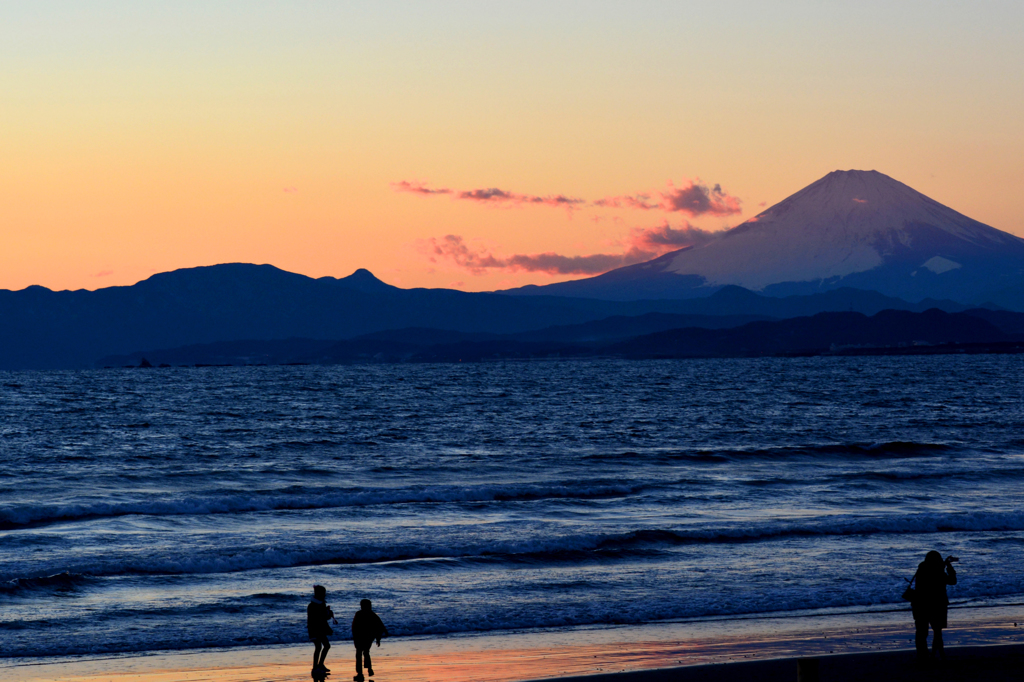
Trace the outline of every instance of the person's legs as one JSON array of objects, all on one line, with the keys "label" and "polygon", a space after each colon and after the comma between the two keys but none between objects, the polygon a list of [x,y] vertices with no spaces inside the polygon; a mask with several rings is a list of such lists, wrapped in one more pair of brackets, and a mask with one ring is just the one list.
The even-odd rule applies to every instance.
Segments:
[{"label": "person's legs", "polygon": [[313,668],[317,668],[319,665],[319,659],[321,648],[321,639],[314,639],[314,645]]},{"label": "person's legs", "polygon": [[322,638],[322,648],[320,652],[320,657],[318,665],[322,667],[326,667],[324,664],[327,654],[331,646],[329,642],[326,638]]},{"label": "person's legs", "polygon": [[919,659],[926,659],[928,655],[927,639],[929,626],[928,620],[924,619],[915,620],[916,631],[915,636],[915,640],[917,655]]},{"label": "person's legs", "polygon": [[357,644],[356,646],[355,661],[356,671],[357,675],[362,675],[362,651]]},{"label": "person's legs", "polygon": [[942,628],[938,627],[933,627],[933,644],[932,649],[933,653],[936,658],[944,658],[944,648],[942,636]]},{"label": "person's legs", "polygon": [[373,675],[372,664],[370,653],[370,647],[367,647],[364,651],[364,664],[368,674],[371,676]]}]

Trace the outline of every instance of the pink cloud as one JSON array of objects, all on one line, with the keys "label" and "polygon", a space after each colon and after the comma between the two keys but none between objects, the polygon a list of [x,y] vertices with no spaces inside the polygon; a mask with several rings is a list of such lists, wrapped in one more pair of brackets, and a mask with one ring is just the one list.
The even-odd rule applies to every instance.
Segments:
[{"label": "pink cloud", "polygon": [[431,238],[421,242],[421,248],[432,262],[447,260],[477,276],[493,270],[539,272],[555,275],[594,275],[617,268],[647,261],[670,251],[707,242],[715,238],[716,234],[687,224],[680,228],[673,228],[666,223],[658,227],[633,230],[622,247],[622,252],[569,256],[552,252],[496,256],[486,248],[470,246],[460,235],[447,235],[441,238]]},{"label": "pink cloud", "polygon": [[681,228],[673,228],[666,222],[660,226],[652,228],[635,228],[630,235],[631,247],[652,252],[654,257],[673,250],[708,243],[717,237],[719,233],[704,230],[686,223]]},{"label": "pink cloud", "polygon": [[665,210],[682,212],[694,217],[702,215],[727,216],[742,213],[741,203],[739,199],[728,194],[717,184],[710,188],[698,179],[689,181],[687,186],[676,188],[670,183],[670,192],[662,193],[663,201],[662,206]]},{"label": "pink cloud", "polygon": [[645,210],[653,210],[661,208],[661,203],[652,200],[650,194],[642,193],[613,197],[608,197],[593,202],[593,206],[607,208],[627,208]]},{"label": "pink cloud", "polygon": [[552,275],[589,275],[598,274],[619,267],[645,261],[650,258],[650,254],[633,250],[620,254],[593,254],[578,256],[568,256],[551,252],[535,254],[517,254],[503,258],[496,258],[490,253],[465,249],[460,236],[449,235],[445,240],[458,239],[457,243],[448,242],[440,246],[439,254],[449,258],[476,275],[481,275],[491,268],[512,272],[522,271],[529,272],[542,272]]},{"label": "pink cloud", "polygon": [[659,192],[644,192],[627,195],[608,197],[592,202],[591,206],[601,208],[633,209],[640,210],[659,210],[669,212],[680,212],[692,217],[705,215],[718,216],[727,216],[742,213],[742,203],[740,199],[725,192],[718,183],[710,187],[698,179],[688,180],[686,185],[677,187],[670,182],[667,191]]},{"label": "pink cloud", "polygon": [[864,204],[864,203],[868,203],[868,200],[859,198],[854,196],[853,200],[854,202]]},{"label": "pink cloud", "polygon": [[586,200],[562,195],[545,196],[521,194],[496,188],[485,188],[470,190],[455,190],[448,188],[432,188],[420,182],[399,181],[390,184],[395,191],[426,195],[451,195],[454,199],[471,201],[488,204],[509,204],[514,205],[529,204],[561,207],[571,209],[580,207],[588,203]]},{"label": "pink cloud", "polygon": [[286,193],[298,193],[298,188],[293,186],[289,186],[291,187],[286,187],[282,190]]},{"label": "pink cloud", "polygon": [[452,194],[453,192],[451,189],[443,188],[432,189],[427,187],[425,183],[404,181],[390,183],[392,188],[396,191],[425,195]]},{"label": "pink cloud", "polygon": [[106,277],[111,275],[114,274],[114,270],[104,270],[94,274],[93,277]]},{"label": "pink cloud", "polygon": [[475,275],[483,275],[488,269],[497,268],[505,268],[509,265],[506,260],[496,258],[484,249],[480,248],[474,249],[467,245],[462,237],[458,235],[447,235],[441,238],[431,238],[424,240],[420,243],[421,249],[425,252],[432,263],[436,263],[439,259],[451,261]]},{"label": "pink cloud", "polygon": [[691,217],[706,215],[717,216],[728,216],[742,213],[741,200],[727,193],[717,184],[710,187],[697,178],[678,188],[670,182],[666,191],[658,192],[645,192],[604,198],[594,201],[562,194],[545,196],[524,194],[493,187],[468,190],[456,190],[449,188],[433,188],[422,182],[399,181],[391,183],[393,190],[423,195],[449,195],[454,199],[493,205],[542,205],[565,208],[570,211],[583,208],[607,208],[666,211],[683,213]]},{"label": "pink cloud", "polygon": [[583,199],[572,197],[568,197],[564,195],[555,195],[542,197],[536,196],[528,198],[529,203],[540,204],[551,206],[569,208],[575,208],[588,202]]},{"label": "pink cloud", "polygon": [[564,195],[542,196],[521,194],[495,188],[485,188],[458,192],[456,196],[458,199],[475,201],[480,203],[503,204],[525,204],[544,205],[572,209],[584,206],[588,203],[585,199],[570,197]]},{"label": "pink cloud", "polygon": [[501,202],[514,201],[518,200],[520,196],[497,188],[491,188],[487,189],[481,189],[462,191],[457,194],[459,199],[476,201],[481,202]]}]

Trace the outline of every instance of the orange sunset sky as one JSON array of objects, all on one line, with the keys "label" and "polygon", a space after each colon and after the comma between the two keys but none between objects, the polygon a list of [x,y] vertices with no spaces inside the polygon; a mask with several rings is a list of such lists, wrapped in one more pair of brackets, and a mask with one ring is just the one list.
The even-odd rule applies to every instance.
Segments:
[{"label": "orange sunset sky", "polygon": [[734,226],[834,169],[877,169],[982,222],[1024,237],[1024,3],[1016,2],[401,2],[42,2],[0,4],[0,288],[90,289],[134,283],[156,272],[226,262],[266,263],[312,276],[344,276],[363,266],[391,284],[482,290],[575,278],[660,254],[703,232]]}]

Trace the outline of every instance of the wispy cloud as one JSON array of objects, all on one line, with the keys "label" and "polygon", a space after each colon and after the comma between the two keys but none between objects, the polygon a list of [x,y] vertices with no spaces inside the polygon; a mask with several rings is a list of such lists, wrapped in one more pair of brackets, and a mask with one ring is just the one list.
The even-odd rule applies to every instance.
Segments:
[{"label": "wispy cloud", "polygon": [[501,204],[528,204],[552,206],[573,209],[585,206],[589,203],[584,199],[559,195],[544,196],[523,194],[508,191],[497,188],[487,188],[455,192],[456,199],[475,201],[480,203]]},{"label": "wispy cloud", "polygon": [[498,203],[518,201],[522,200],[521,195],[517,195],[513,193],[496,188],[490,188],[486,189],[480,189],[457,192],[457,198],[485,203]]},{"label": "wispy cloud", "polygon": [[636,262],[642,262],[643,257],[631,258],[629,254],[594,254],[582,256],[567,256],[551,252],[535,254],[517,254],[504,257],[496,256],[485,248],[470,246],[460,235],[447,235],[441,238],[426,239],[423,245],[432,262],[447,260],[475,275],[482,275],[492,270],[542,272],[554,275],[561,274],[594,274]]},{"label": "wispy cloud", "polygon": [[666,191],[654,193],[648,192],[619,196],[609,197],[593,202],[594,206],[600,207],[648,210],[660,210],[668,212],[680,212],[692,217],[707,215],[723,217],[742,213],[742,203],[740,199],[725,192],[718,183],[710,187],[698,179],[688,180],[686,185],[679,187],[670,182]]},{"label": "wispy cloud", "polygon": [[445,188],[440,188],[436,189],[427,187],[425,183],[404,181],[391,182],[391,186],[395,191],[402,192],[407,192],[416,194],[427,195],[452,194],[452,190]]},{"label": "wispy cloud", "polygon": [[571,209],[581,207],[589,203],[584,199],[562,195],[543,196],[523,194],[504,190],[497,188],[485,188],[469,190],[455,190],[448,188],[436,188],[428,187],[426,183],[418,182],[401,181],[390,184],[395,191],[426,195],[451,195],[454,199],[472,201],[485,204],[505,204],[515,205],[528,204],[553,206]]},{"label": "wispy cloud", "polygon": [[653,257],[669,251],[691,246],[706,244],[720,236],[722,232],[714,232],[702,229],[684,222],[683,226],[674,229],[666,222],[659,226],[651,228],[635,228],[631,233],[631,247],[647,250],[653,253]]},{"label": "wispy cloud", "polygon": [[420,246],[431,262],[449,261],[475,275],[482,275],[490,271],[511,271],[542,272],[553,275],[594,275],[617,268],[647,261],[670,251],[711,241],[717,234],[687,224],[675,229],[666,223],[658,227],[633,230],[622,246],[621,252],[569,256],[552,252],[499,256],[482,246],[469,245],[461,235],[452,235],[424,240]]},{"label": "wispy cloud", "polygon": [[670,185],[670,191],[662,195],[665,200],[668,210],[682,212],[694,217],[701,215],[726,216],[742,213],[741,200],[728,194],[717,184],[710,188],[698,181],[689,181],[688,186],[677,188]]},{"label": "wispy cloud", "polygon": [[638,194],[607,197],[593,202],[593,206],[603,208],[624,208],[646,210],[655,210],[661,208],[661,204],[657,200],[653,200],[651,194],[647,193],[638,193]]},{"label": "wispy cloud", "polygon": [[657,210],[682,213],[692,217],[707,215],[723,217],[742,213],[742,203],[740,199],[727,193],[717,184],[709,187],[698,178],[678,187],[669,182],[667,190],[658,192],[645,192],[604,198],[594,201],[562,194],[545,196],[524,194],[498,188],[485,188],[469,190],[457,190],[449,188],[433,188],[422,182],[399,181],[390,184],[395,191],[424,195],[448,195],[455,199],[495,205],[520,205],[527,204],[560,207],[571,210],[585,208],[614,208],[618,209]]}]

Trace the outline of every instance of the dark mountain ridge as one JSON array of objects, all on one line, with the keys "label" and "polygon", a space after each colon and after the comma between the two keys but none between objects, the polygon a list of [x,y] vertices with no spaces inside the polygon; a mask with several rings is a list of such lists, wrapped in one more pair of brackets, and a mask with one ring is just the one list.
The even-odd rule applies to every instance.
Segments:
[{"label": "dark mountain ridge", "polygon": [[[725,287],[705,299],[679,300],[613,301],[546,296],[519,297],[493,293],[471,293],[442,289],[401,289],[382,282],[363,269],[346,278],[311,278],[269,266],[238,263],[179,270],[156,275],[134,285],[87,291],[51,291],[42,287],[0,292],[0,369],[50,369],[92,367],[100,357],[128,354],[143,349],[176,348],[195,344],[298,338],[339,341],[377,332],[415,327],[474,334],[510,334],[535,331],[546,327],[593,322],[614,316],[635,317],[654,312],[679,315],[789,317],[827,310],[854,310],[870,314],[886,308],[919,309],[922,304],[911,304],[872,292],[845,290],[805,297],[769,298],[735,287]],[[949,301],[937,305],[955,311],[964,307]],[[638,331],[623,330],[618,338],[636,336]],[[652,331],[639,320],[637,330]]]}]

